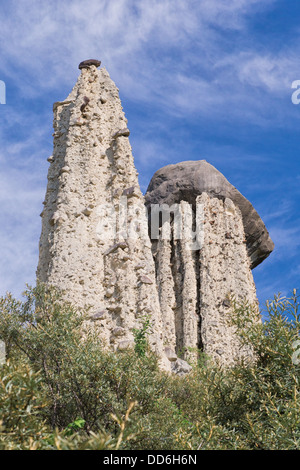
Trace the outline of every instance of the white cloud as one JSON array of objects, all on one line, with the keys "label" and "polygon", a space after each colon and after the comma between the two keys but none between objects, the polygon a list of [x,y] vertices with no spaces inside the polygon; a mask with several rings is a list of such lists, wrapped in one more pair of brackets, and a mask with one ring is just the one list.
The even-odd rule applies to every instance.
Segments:
[{"label": "white cloud", "polygon": [[[217,0],[128,0],[76,0],[44,2],[37,0],[12,0],[9,7],[2,11],[3,19],[0,34],[2,60],[6,63],[5,74],[18,88],[21,96],[36,98],[56,89],[57,99],[63,99],[73,85],[78,75],[77,65],[81,60],[91,57],[100,58],[121,90],[121,95],[140,103],[152,104],[175,116],[200,115],[210,117],[218,113],[220,117],[231,119],[239,118],[269,126],[270,115],[273,120],[279,107],[274,98],[274,92],[291,104],[289,98],[291,81],[296,79],[295,58],[300,55],[297,46],[293,52],[288,48],[276,53],[265,50],[257,50],[256,44],[244,51],[242,40],[241,47],[237,52],[233,34],[230,41],[223,41],[224,35],[236,31],[239,39],[247,36],[247,20],[253,15],[272,7],[277,0],[234,0],[230,2],[221,2]],[[278,123],[284,120],[284,111],[280,110],[277,117]]]},{"label": "white cloud", "polygon": [[[10,15],[4,9],[0,38],[2,45],[2,56],[6,63],[5,72],[10,78],[18,83],[20,88],[26,94],[43,93],[45,89],[57,88],[64,84],[73,84],[77,72],[75,64],[86,58],[94,56],[101,59],[126,93],[147,100],[147,90],[161,99],[166,94],[174,95],[177,100],[177,105],[185,110],[190,102],[189,96],[193,93],[202,100],[209,95],[213,97],[213,90],[210,86],[211,77],[201,80],[199,73],[214,67],[224,56],[224,49],[219,33],[225,30],[240,30],[245,27],[245,19],[252,12],[272,4],[275,0],[265,1],[263,5],[257,0],[236,0],[229,2],[222,2],[214,0],[146,0],[142,2],[135,0],[82,0],[42,2],[38,0],[12,0],[10,4]],[[187,93],[180,94],[176,84],[179,79],[186,88]],[[195,67],[200,69],[195,77],[191,76]],[[16,70],[21,73],[18,77]]]},{"label": "white cloud", "polygon": [[40,176],[34,173],[32,168],[22,169],[18,169],[14,168],[10,169],[6,168],[5,172],[0,175],[0,208],[1,225],[0,236],[1,252],[0,275],[0,283],[1,293],[5,290],[11,291],[16,295],[20,294],[25,288],[25,282],[34,283],[38,252],[38,243],[41,227],[41,221],[39,214],[42,210],[42,202],[45,190],[41,182]]},{"label": "white cloud", "polygon": [[[7,119],[7,123],[1,127],[0,136],[2,143],[0,154],[0,238],[1,252],[0,275],[0,294],[9,291],[18,296],[25,288],[25,282],[35,284],[35,273],[38,257],[38,246],[41,227],[41,220],[39,216],[42,210],[42,204],[46,187],[46,171],[47,165],[46,158],[50,155],[45,152],[44,140],[47,133],[51,133],[51,129],[47,129],[43,124],[14,111],[7,106],[7,113],[3,112]],[[14,140],[15,135],[8,137],[7,129],[16,127],[22,124],[25,137],[21,140]]]},{"label": "white cloud", "polygon": [[285,49],[283,46],[283,50],[279,52],[272,52],[263,50],[259,51],[242,51],[237,54],[229,55],[217,64],[217,67],[230,67],[234,72],[241,83],[253,87],[259,87],[272,94],[291,94],[291,85],[297,74],[297,69],[295,65],[297,62],[298,51],[289,47]]}]

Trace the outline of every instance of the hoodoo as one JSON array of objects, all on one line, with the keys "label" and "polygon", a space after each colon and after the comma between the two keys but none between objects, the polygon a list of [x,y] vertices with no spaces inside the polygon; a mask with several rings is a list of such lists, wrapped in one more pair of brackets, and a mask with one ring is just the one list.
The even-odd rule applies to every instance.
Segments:
[{"label": "hoodoo", "polygon": [[[173,226],[168,240],[164,239],[161,232],[152,240],[153,252],[156,263],[156,272],[161,308],[165,313],[163,318],[164,324],[165,338],[174,350],[181,350],[186,358],[194,351],[200,349],[223,364],[230,364],[238,359],[247,360],[253,356],[248,347],[242,348],[236,331],[230,324],[228,316],[231,307],[229,298],[233,297],[238,301],[246,301],[253,306],[257,305],[256,290],[251,270],[261,262],[272,252],[274,245],[263,222],[249,201],[217,170],[204,160],[189,161],[167,166],[157,171],[150,182],[145,198],[148,209],[159,207],[162,213],[169,208],[176,210],[181,207],[181,215],[188,206],[200,237],[193,249],[186,249],[193,239],[176,239]],[[151,214],[149,214],[150,226],[151,233]]]},{"label": "hoodoo", "polygon": [[[263,223],[251,204],[214,168],[206,162],[185,162],[163,168],[154,175],[144,198],[140,189],[129,140],[130,133],[116,86],[99,60],[90,59],[79,63],[80,75],[70,95],[64,100],[54,104],[54,135],[53,154],[49,158],[48,182],[43,212],[37,275],[38,280],[56,286],[65,292],[66,297],[80,308],[88,309],[90,321],[97,329],[106,346],[118,352],[134,346],[134,329],[140,328],[146,318],[151,320],[149,339],[150,347],[159,355],[162,367],[182,375],[192,369],[185,360],[202,351],[223,364],[230,364],[237,360],[251,357],[251,351],[240,346],[237,333],[227,322],[230,309],[230,294],[256,305],[256,294],[251,269],[269,255],[273,248],[273,244]],[[157,223],[155,238],[150,234],[155,216],[167,207],[173,215],[169,224],[169,237],[165,237],[166,224]],[[182,236],[174,237],[178,221]],[[155,206],[149,217],[150,235],[148,229],[148,213]],[[192,227],[192,232],[185,231],[186,226]]]},{"label": "hoodoo", "polygon": [[[42,218],[42,229],[37,277],[40,281],[54,285],[66,292],[67,298],[82,308],[90,307],[90,317],[97,325],[105,343],[116,350],[125,349],[133,344],[132,328],[139,328],[145,316],[150,315],[152,320],[151,347],[163,357],[162,330],[162,320],[155,280],[155,272],[150,240],[147,235],[147,220],[144,208],[144,199],[140,189],[128,136],[127,121],[124,115],[117,88],[105,68],[98,69],[100,61],[88,60],[80,64],[81,73],[75,86],[66,100],[54,104],[54,145],[53,154],[49,159],[48,183]],[[132,227],[132,235],[128,231],[138,215],[139,227]],[[144,237],[137,236],[138,230],[145,233]]]}]

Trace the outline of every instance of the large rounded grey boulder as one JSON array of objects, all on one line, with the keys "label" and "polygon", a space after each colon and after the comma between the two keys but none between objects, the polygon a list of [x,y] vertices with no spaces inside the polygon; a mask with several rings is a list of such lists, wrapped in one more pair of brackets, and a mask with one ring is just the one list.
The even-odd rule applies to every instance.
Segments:
[{"label": "large rounded grey boulder", "polygon": [[157,171],[152,178],[149,185],[145,196],[146,206],[148,207],[152,204],[167,204],[170,206],[183,200],[195,206],[196,197],[205,192],[211,197],[216,197],[222,199],[229,198],[238,206],[242,213],[248,253],[250,260],[252,269],[262,262],[274,250],[274,244],[262,220],[250,202],[215,168],[205,160],[198,161],[187,161],[166,166]]}]

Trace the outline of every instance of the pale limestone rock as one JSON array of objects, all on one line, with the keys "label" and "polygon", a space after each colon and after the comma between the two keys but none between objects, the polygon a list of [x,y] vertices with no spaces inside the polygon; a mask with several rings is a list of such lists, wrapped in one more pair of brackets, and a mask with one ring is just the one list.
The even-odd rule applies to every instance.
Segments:
[{"label": "pale limestone rock", "polygon": [[122,351],[126,350],[132,347],[133,346],[133,342],[129,340],[122,340],[124,341],[120,341],[118,345],[117,350]]},{"label": "pale limestone rock", "polygon": [[175,362],[178,358],[176,354],[170,347],[166,347],[164,351],[165,351],[166,356],[170,362]]},{"label": "pale limestone rock", "polygon": [[[195,361],[200,350],[223,365],[230,365],[239,360],[247,360],[253,358],[253,352],[247,347],[242,348],[236,331],[230,324],[230,296],[234,296],[237,301],[247,301],[256,308],[257,304],[256,292],[246,246],[242,215],[238,207],[229,199],[211,198],[205,192],[196,199],[196,212],[190,211],[197,220],[198,231],[193,234],[176,239],[174,231],[174,220],[171,224],[172,240],[164,240],[161,232],[158,240],[152,240],[158,289],[163,319],[164,343],[188,360]],[[180,201],[181,218],[186,219],[185,214],[189,205],[186,201]]]},{"label": "pale limestone rock", "polygon": [[[209,357],[223,365],[230,365],[239,360],[253,360],[253,352],[250,347],[241,346],[237,331],[230,324],[230,316],[233,312],[229,297],[234,297],[237,302],[246,302],[252,306],[254,314],[253,322],[261,321],[259,313],[255,287],[251,270],[266,258],[272,252],[274,245],[263,222],[249,201],[231,185],[221,173],[204,160],[183,162],[167,166],[157,171],[152,178],[145,196],[146,205],[149,211],[149,229],[151,234],[153,255],[155,260],[156,277],[164,325],[164,342],[186,359],[196,360],[199,351],[205,352]],[[171,225],[171,239],[165,239],[166,216],[162,215],[159,230],[153,229],[152,221],[156,216],[152,209],[159,204],[159,211],[168,213],[173,207],[173,219]],[[180,219],[191,219],[198,232],[178,238],[175,230]],[[180,213],[178,220],[177,216],[178,209]]]},{"label": "pale limestone rock", "polygon": [[[92,64],[81,66],[81,73],[76,84],[67,99],[54,104],[54,153],[49,159],[48,183],[42,218],[42,227],[37,274],[38,280],[54,285],[65,291],[66,298],[71,300],[79,307],[88,308],[93,325],[101,326],[99,333],[106,345],[122,350],[134,342],[132,328],[139,328],[145,312],[149,313],[152,323],[152,332],[149,338],[151,347],[160,355],[164,356],[162,339],[163,333],[161,314],[155,279],[155,270],[150,239],[127,236],[119,228],[122,215],[118,209],[121,196],[128,201],[128,213],[132,212],[131,219],[138,212],[141,227],[147,234],[147,218],[129,141],[129,132],[117,89],[105,68],[99,70]],[[104,205],[115,207],[117,232],[108,238],[102,227]],[[117,339],[122,333],[122,341],[117,345]]]},{"label": "pale limestone rock", "polygon": [[172,371],[178,375],[180,376],[184,376],[189,373],[192,369],[192,366],[182,359],[178,358],[175,362],[172,362]]},{"label": "pale limestone rock", "polygon": [[[204,193],[196,199],[198,204],[202,204],[204,212],[204,233],[203,246],[199,253],[199,283],[200,289],[199,302],[202,349],[210,356],[225,365],[231,365],[237,360],[247,360],[253,356],[251,349],[241,346],[235,328],[230,325],[230,296],[234,296],[240,302],[246,301],[253,306],[257,306],[256,290],[248,257],[241,211],[234,204],[230,199],[221,200],[216,198],[211,199]],[[257,319],[259,322],[259,314],[257,308]]]}]

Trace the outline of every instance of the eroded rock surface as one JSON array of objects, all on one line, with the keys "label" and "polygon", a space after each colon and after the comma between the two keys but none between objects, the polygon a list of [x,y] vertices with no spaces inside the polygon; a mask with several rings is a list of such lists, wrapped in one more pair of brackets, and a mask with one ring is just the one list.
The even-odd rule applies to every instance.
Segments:
[{"label": "eroded rock surface", "polygon": [[[248,301],[255,311],[255,321],[260,321],[257,303],[256,291],[247,250],[242,215],[238,207],[229,198],[221,199],[209,197],[206,192],[197,197],[195,204],[197,226],[194,235],[175,238],[174,219],[170,222],[172,238],[164,239],[163,228],[157,240],[152,240],[152,248],[156,266],[157,285],[163,317],[164,343],[168,345],[170,350],[187,359],[195,361],[199,350],[223,365],[230,365],[239,360],[246,361],[253,358],[253,352],[249,347],[242,347],[236,329],[231,325],[232,297],[238,302]],[[182,220],[186,220],[186,214],[190,205],[185,201],[180,201],[180,212]],[[198,236],[198,243],[194,242]]]},{"label": "eroded rock surface", "polygon": [[146,193],[145,198],[147,206],[154,204],[166,204],[171,205],[175,203],[180,203],[182,200],[194,205],[197,197],[205,191],[210,197],[222,199],[229,198],[239,207],[242,215],[245,234],[247,242],[247,249],[251,264],[252,269],[262,262],[274,250],[274,245],[264,224],[260,217],[250,202],[215,168],[205,160],[198,161],[188,161],[166,166],[157,171],[152,178]]},{"label": "eroded rock surface", "polygon": [[[104,343],[116,350],[123,350],[133,344],[132,328],[140,328],[146,315],[150,316],[152,322],[151,345],[156,352],[163,356],[161,313],[155,281],[155,270],[151,250],[151,243],[147,234],[147,218],[129,141],[129,132],[117,89],[105,68],[96,69],[101,64],[92,60],[80,64],[81,73],[75,86],[66,100],[54,104],[54,145],[53,154],[49,159],[48,183],[42,218],[42,227],[37,274],[39,280],[56,286],[64,290],[67,298],[83,309],[90,306],[90,319],[97,327]],[[129,236],[122,221],[120,197],[125,197],[128,213],[127,222],[131,223],[139,211],[139,224],[146,234],[143,238]],[[116,232],[110,234],[106,232],[105,220],[110,212],[115,219]],[[165,362],[169,367],[169,362],[165,357]]]}]

